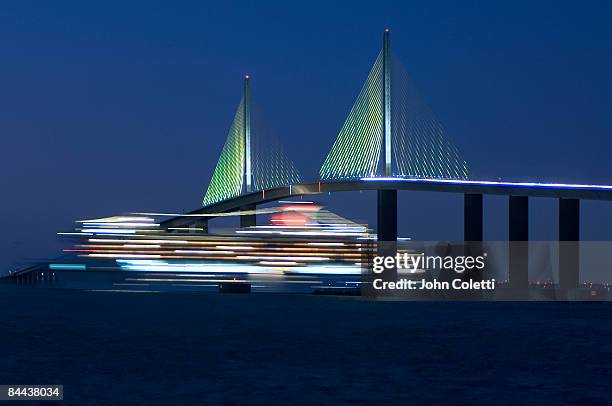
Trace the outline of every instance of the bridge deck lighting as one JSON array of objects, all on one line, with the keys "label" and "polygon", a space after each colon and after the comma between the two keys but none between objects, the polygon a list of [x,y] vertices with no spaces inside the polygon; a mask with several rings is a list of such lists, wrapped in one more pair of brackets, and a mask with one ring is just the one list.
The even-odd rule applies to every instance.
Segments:
[{"label": "bridge deck lighting", "polygon": [[361,179],[361,181],[401,182],[424,183],[452,184],[461,185],[491,186],[514,187],[537,188],[558,188],[604,190],[612,190],[612,185],[584,184],[551,183],[535,182],[511,182],[476,180],[442,179],[411,178],[379,177],[366,177]]}]

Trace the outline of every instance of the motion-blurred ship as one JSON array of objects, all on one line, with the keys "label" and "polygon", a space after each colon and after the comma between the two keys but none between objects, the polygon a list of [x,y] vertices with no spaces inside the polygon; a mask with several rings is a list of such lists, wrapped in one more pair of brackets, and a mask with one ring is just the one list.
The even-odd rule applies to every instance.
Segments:
[{"label": "motion-blurred ship", "polygon": [[317,292],[359,289],[361,266],[365,262],[366,248],[375,238],[367,227],[339,216],[312,202],[284,201],[280,206],[257,211],[270,216],[269,224],[237,229],[227,233],[209,234],[198,228],[166,229],[160,226],[160,215],[142,214],[119,216],[80,221],[75,231],[60,234],[74,240],[74,248],[64,250],[67,256],[51,263],[40,264],[12,275],[22,283],[50,285],[59,287],[101,290],[148,291],[187,290],[215,290],[242,285],[256,291],[282,291]]}]

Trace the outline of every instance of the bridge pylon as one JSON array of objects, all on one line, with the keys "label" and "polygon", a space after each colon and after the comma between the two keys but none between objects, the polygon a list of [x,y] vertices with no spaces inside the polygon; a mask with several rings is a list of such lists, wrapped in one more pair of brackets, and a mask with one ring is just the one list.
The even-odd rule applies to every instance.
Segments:
[{"label": "bridge pylon", "polygon": [[[295,166],[287,157],[279,141],[272,135],[270,130],[263,124],[258,114],[254,114],[251,93],[251,75],[244,75],[243,93],[237,108],[224,145],[201,205],[205,207],[236,197],[272,188],[300,183],[300,176]],[[241,225],[255,225],[255,206],[242,209],[250,213],[242,216]]]},{"label": "bridge pylon", "polygon": [[[336,181],[378,177],[383,178],[466,179],[468,174],[467,164],[450,138],[446,136],[444,127],[418,93],[410,76],[391,50],[390,31],[387,27],[383,33],[382,47],[321,168],[319,174],[321,179]],[[379,233],[386,239],[396,239],[396,226],[384,225],[396,221],[396,214],[392,213],[397,193],[390,189],[379,190]]]},{"label": "bridge pylon", "polygon": [[244,88],[243,92],[244,108],[244,126],[243,130],[244,136],[244,193],[248,193],[252,192],[252,180],[251,157],[251,111],[250,88],[250,75],[246,74],[244,78]]},{"label": "bridge pylon", "polygon": [[409,74],[392,51],[391,46],[389,29],[384,29],[382,47],[319,172],[321,180],[334,180],[357,179],[365,177],[383,177],[464,179],[468,178],[468,168],[458,149],[450,138],[446,135],[444,127],[419,93]]},{"label": "bridge pylon", "polygon": [[392,145],[391,122],[391,66],[390,43],[390,32],[388,28],[385,28],[383,36],[383,46],[382,50],[383,62],[383,113],[384,117],[383,130],[383,142],[384,148],[383,152],[384,160],[384,175],[388,177],[393,175],[392,166]]},{"label": "bridge pylon", "polygon": [[[382,137],[383,169],[385,178],[393,176],[392,165],[392,143],[391,120],[391,65],[390,42],[390,30],[386,28],[383,34],[382,61],[383,67],[383,91],[382,95],[383,103],[383,120]],[[377,222],[378,228],[377,232],[379,241],[397,241],[397,191],[381,189],[377,191]]]}]

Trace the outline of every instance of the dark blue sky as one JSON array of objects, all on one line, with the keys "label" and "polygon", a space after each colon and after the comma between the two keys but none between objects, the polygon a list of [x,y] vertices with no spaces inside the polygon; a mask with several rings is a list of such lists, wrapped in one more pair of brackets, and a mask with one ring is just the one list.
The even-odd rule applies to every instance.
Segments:
[{"label": "dark blue sky", "polygon": [[[45,2],[15,1],[0,3],[0,106],[2,219],[2,269],[22,259],[54,254],[58,248],[54,232],[71,228],[73,220],[136,211],[179,211],[197,208],[209,180],[241,92],[243,72],[252,73],[254,97],[306,179],[314,179],[380,47],[382,28],[391,27],[393,48],[469,162],[472,177],[611,183],[612,115],[612,3],[605,1],[479,2],[475,1],[321,2],[123,2]],[[461,238],[461,196],[401,193],[400,233],[420,239]],[[612,204],[585,202],[583,237],[609,240],[612,221]],[[334,211],[373,222],[374,195],[365,193],[326,198]],[[532,239],[555,238],[556,202],[536,199],[532,204]],[[488,198],[485,238],[505,238],[505,198]]]}]

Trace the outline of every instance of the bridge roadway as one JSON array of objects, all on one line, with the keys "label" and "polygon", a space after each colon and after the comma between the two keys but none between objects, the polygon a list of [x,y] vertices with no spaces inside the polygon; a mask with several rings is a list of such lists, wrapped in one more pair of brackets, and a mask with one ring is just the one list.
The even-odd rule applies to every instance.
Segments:
[{"label": "bridge roadway", "polygon": [[377,190],[382,191],[388,190],[393,191],[401,190],[455,193],[466,194],[466,204],[475,200],[478,205],[478,196],[487,195],[503,195],[521,197],[538,197],[579,200],[612,200],[612,186],[600,185],[518,182],[475,181],[432,179],[374,178],[364,178],[358,180],[336,181],[325,181],[299,184],[286,187],[280,187],[246,194],[200,208],[189,213],[189,216],[169,218],[160,224],[164,227],[185,227],[195,222],[198,214],[203,215],[202,219],[213,219],[215,213],[224,213],[242,210],[252,210],[258,205],[299,196],[314,195],[332,192]]},{"label": "bridge roadway", "polygon": [[[397,190],[457,193],[464,194],[464,235],[465,247],[473,253],[482,248],[483,234],[483,195],[505,195],[509,197],[508,214],[509,232],[508,236],[509,246],[509,284],[511,289],[527,298],[529,289],[529,250],[528,197],[558,198],[558,213],[559,265],[557,281],[561,294],[569,298],[569,292],[579,286],[580,200],[612,200],[612,186],[603,185],[457,180],[384,178],[363,178],[358,180],[314,182],[275,188],[246,194],[200,208],[184,215],[170,218],[160,223],[167,228],[201,225],[207,228],[208,220],[222,213],[245,211],[241,218],[241,226],[255,225],[255,216],[253,212],[257,205],[302,196],[314,195],[332,192],[376,190],[378,194],[377,232],[379,241],[395,241],[397,237]],[[19,273],[25,275],[38,268],[34,267]]]},{"label": "bridge roadway", "polygon": [[375,178],[363,178],[358,180],[314,182],[275,188],[243,195],[204,207],[182,216],[167,219],[160,224],[164,227],[185,227],[195,225],[208,229],[208,219],[214,218],[215,214],[239,211],[245,212],[240,218],[241,227],[256,225],[256,216],[253,212],[257,205],[300,196],[314,195],[332,192],[376,190],[378,195],[377,216],[377,235],[379,241],[397,241],[397,190],[458,193],[464,194],[464,241],[473,247],[483,240],[483,195],[507,195],[509,200],[508,209],[508,221],[509,261],[509,282],[511,289],[525,296],[529,290],[528,267],[529,249],[527,244],[529,240],[528,197],[554,198],[558,200],[558,238],[560,242],[558,284],[563,295],[579,286],[580,200],[612,200],[612,186],[596,185],[548,183],[481,181],[428,179]]}]

